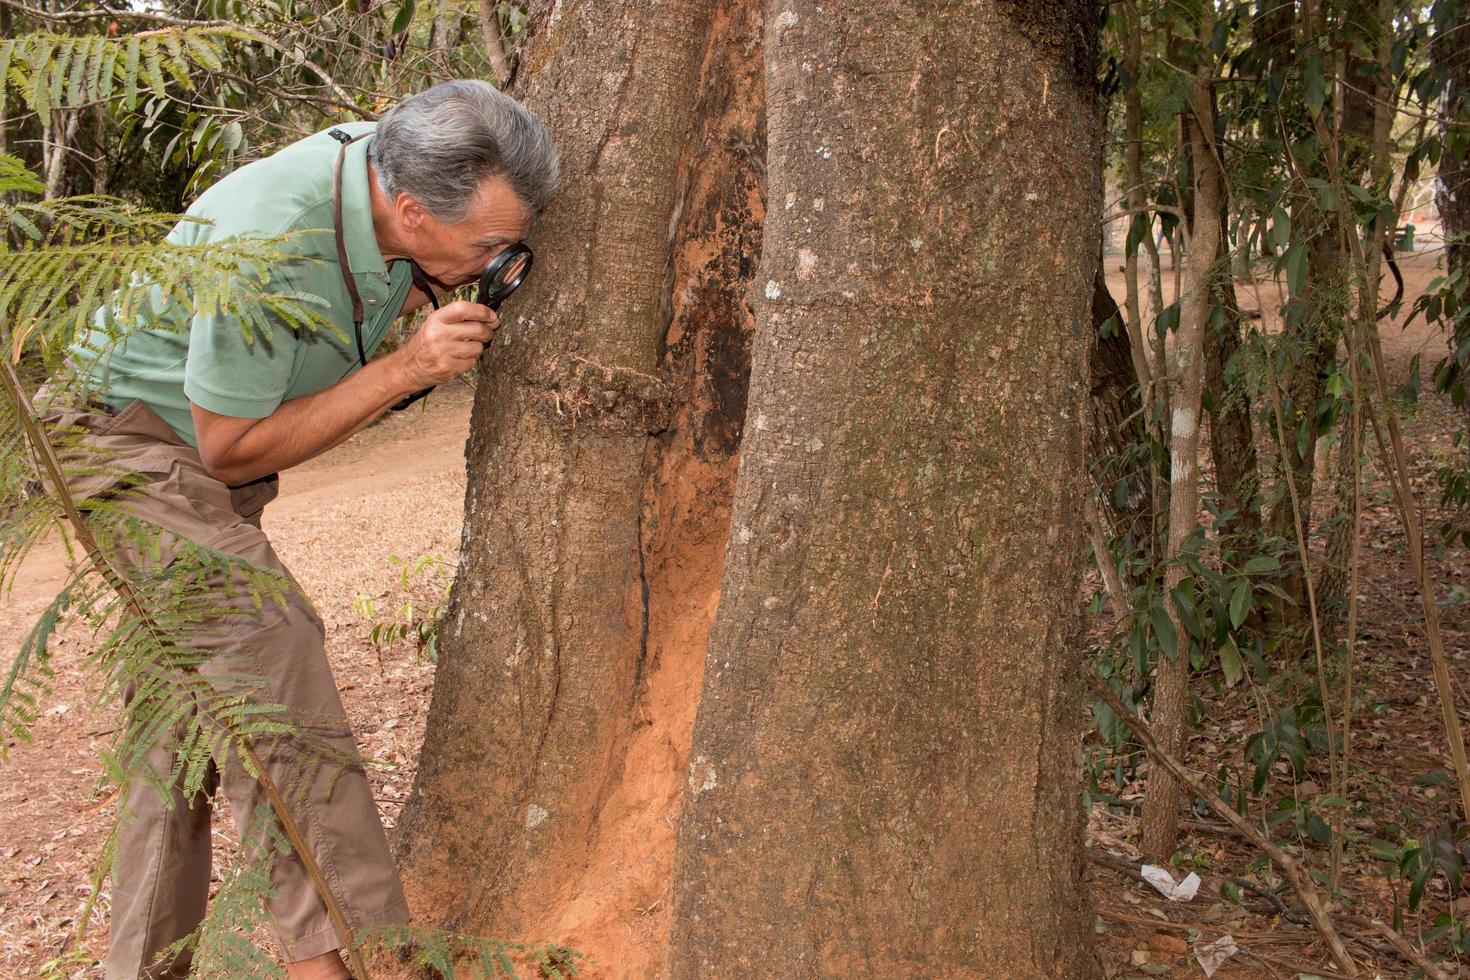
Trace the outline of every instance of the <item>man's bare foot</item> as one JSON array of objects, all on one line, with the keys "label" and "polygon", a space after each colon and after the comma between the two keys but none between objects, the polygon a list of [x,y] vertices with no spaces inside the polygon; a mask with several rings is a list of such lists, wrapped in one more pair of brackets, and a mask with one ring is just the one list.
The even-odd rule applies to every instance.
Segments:
[{"label": "man's bare foot", "polygon": [[334,950],[309,959],[286,964],[287,980],[352,980],[350,973],[338,952]]}]

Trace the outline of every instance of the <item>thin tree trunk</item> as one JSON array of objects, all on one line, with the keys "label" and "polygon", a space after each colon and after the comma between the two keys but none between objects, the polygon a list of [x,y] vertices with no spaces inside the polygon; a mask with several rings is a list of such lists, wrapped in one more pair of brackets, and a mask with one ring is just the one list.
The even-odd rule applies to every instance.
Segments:
[{"label": "thin tree trunk", "polygon": [[[1124,90],[1125,143],[1124,150],[1126,205],[1134,220],[1146,220],[1142,214],[1148,202],[1143,185],[1142,156],[1142,116],[1140,87],[1141,65],[1141,30],[1136,5],[1125,5],[1121,11],[1125,71],[1129,80]],[[1151,417],[1156,381],[1148,362],[1148,347],[1144,333],[1140,294],[1138,249],[1125,249],[1125,294],[1126,326],[1130,342],[1130,351],[1145,413],[1146,420]],[[1152,226],[1150,222],[1143,237],[1152,241]]]},{"label": "thin tree trunk", "polygon": [[493,83],[499,86],[505,85],[510,78],[511,70],[509,60],[506,53],[498,12],[501,0],[479,0],[479,21],[487,59],[494,75]]},{"label": "thin tree trunk", "polygon": [[49,200],[61,197],[66,189],[65,183],[67,174],[68,150],[75,138],[81,115],[80,110],[66,111],[53,109],[43,120],[42,136],[43,148],[45,198]]},{"label": "thin tree trunk", "polygon": [[[1198,462],[1204,338],[1219,247],[1222,182],[1214,145],[1213,62],[1206,58],[1196,67],[1189,106],[1184,112],[1193,180],[1188,242],[1183,273],[1179,329],[1174,344],[1170,386],[1173,393],[1170,438],[1170,504],[1164,587],[1165,603],[1179,643],[1176,656],[1160,651],[1156,667],[1151,723],[1165,749],[1178,759],[1186,760],[1187,731],[1185,717],[1189,694],[1189,634],[1169,593],[1188,575],[1180,557],[1197,524],[1200,500]],[[1164,768],[1150,770],[1141,823],[1141,848],[1156,860],[1168,860],[1176,846],[1180,791],[1178,781]],[[1213,6],[1201,7],[1200,39],[1207,42],[1213,30]]]},{"label": "thin tree trunk", "polygon": [[853,12],[808,0],[782,0],[766,8],[770,213],[765,231],[750,407],[720,601],[694,737],[676,869],[672,976],[1100,976],[1083,894],[1078,736],[1081,722],[1078,586],[1082,557],[1088,324],[1100,202],[1095,65],[1096,4],[1076,2],[1026,6],[1002,0],[923,10],[886,0]]},{"label": "thin tree trunk", "polygon": [[[1445,260],[1447,272],[1470,275],[1470,0],[1442,0],[1446,13],[1431,45],[1432,58],[1448,80],[1442,105],[1440,131],[1442,154],[1439,162],[1436,204],[1446,245]],[[1450,343],[1452,355],[1470,335],[1470,311],[1461,310]],[[1470,421],[1470,399],[1465,407]]]},{"label": "thin tree trunk", "polygon": [[[1149,472],[1138,472],[1137,454],[1129,452],[1145,438],[1146,426],[1134,362],[1135,357],[1122,314],[1107,287],[1100,259],[1095,278],[1091,304],[1094,344],[1090,361],[1091,429],[1089,461],[1099,480],[1106,526],[1114,537],[1132,536],[1135,541],[1146,535],[1153,505]],[[1106,336],[1102,328],[1110,323]]]},{"label": "thin tree trunk", "polygon": [[1235,541],[1248,542],[1260,531],[1258,463],[1252,421],[1252,408],[1249,390],[1243,380],[1229,369],[1241,346],[1241,312],[1233,278],[1224,193],[1220,197],[1218,279],[1215,300],[1225,312],[1219,324],[1209,323],[1204,330],[1204,385],[1209,394],[1209,442],[1216,486],[1221,495],[1223,507],[1237,515],[1228,523]]},{"label": "thin tree trunk", "polygon": [[[1224,312],[1217,325],[1212,319],[1204,331],[1204,388],[1208,395],[1205,407],[1210,419],[1209,440],[1215,485],[1221,496],[1224,509],[1236,514],[1227,524],[1227,540],[1221,543],[1222,548],[1238,545],[1248,548],[1260,531],[1259,489],[1260,479],[1252,419],[1252,405],[1249,387],[1231,365],[1241,347],[1242,317],[1233,274],[1236,264],[1231,252],[1229,209],[1222,175],[1222,185],[1219,197],[1219,240],[1214,301]],[[1218,94],[1212,91],[1212,106],[1218,118]]]},{"label": "thin tree trunk", "polygon": [[[1332,495],[1323,521],[1328,539],[1317,591],[1322,612],[1324,638],[1331,646],[1337,641],[1348,611],[1347,590],[1358,532],[1361,456],[1364,432],[1363,414],[1356,409],[1342,414]],[[1390,185],[1391,129],[1395,94],[1386,67],[1354,81],[1345,94],[1345,131],[1350,138],[1367,141],[1367,146],[1350,155],[1344,154],[1345,159],[1369,159],[1370,185],[1386,195]],[[1349,357],[1361,358],[1366,350],[1365,326],[1377,323],[1384,243],[1388,243],[1394,227],[1380,216],[1369,231],[1363,253],[1366,266],[1357,289],[1357,309],[1350,327]],[[1378,65],[1387,66],[1392,42],[1391,20],[1380,22],[1378,36],[1370,39],[1379,55]],[[1347,365],[1356,400],[1365,379],[1359,364]],[[1357,177],[1352,172],[1343,179],[1351,184]],[[1377,15],[1391,17],[1393,12],[1380,10]]]}]

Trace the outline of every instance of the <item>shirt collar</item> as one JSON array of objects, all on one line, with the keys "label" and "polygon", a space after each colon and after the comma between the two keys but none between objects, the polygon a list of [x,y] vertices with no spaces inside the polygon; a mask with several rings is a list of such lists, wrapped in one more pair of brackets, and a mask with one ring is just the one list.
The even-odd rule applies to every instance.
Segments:
[{"label": "shirt collar", "polygon": [[369,136],[346,146],[342,177],[342,219],[348,263],[353,274],[385,274],[387,265],[379,249],[374,229],[367,157],[369,143],[373,137]]}]

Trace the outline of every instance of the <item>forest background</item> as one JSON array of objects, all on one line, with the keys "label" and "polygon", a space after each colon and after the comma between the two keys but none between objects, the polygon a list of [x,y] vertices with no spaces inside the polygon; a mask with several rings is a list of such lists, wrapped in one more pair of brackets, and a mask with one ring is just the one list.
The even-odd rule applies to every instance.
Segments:
[{"label": "forest background", "polygon": [[[1050,668],[1090,690],[1081,770],[1064,775],[1082,793],[1099,968],[1110,975],[1216,974],[1458,976],[1470,925],[1464,695],[1470,651],[1470,407],[1465,394],[1470,361],[1470,3],[1308,1],[1059,5],[1046,26],[1097,32],[1085,82],[1066,82],[1094,100],[1097,120],[1037,113],[1029,124],[1061,141],[1096,141],[1098,196],[1083,281],[1069,252],[1048,252],[1069,209],[1047,195],[1015,194],[992,204],[1023,251],[1015,275],[1049,270],[1088,318],[1086,504],[1075,514],[1076,559],[1091,569],[1067,603],[1087,629]],[[8,365],[0,478],[5,494],[3,581],[19,619],[4,631],[18,652],[0,695],[8,773],[0,854],[0,972],[86,972],[105,938],[107,812],[137,730],[110,720],[119,671],[148,653],[74,529],[58,538],[65,503],[35,492],[42,463],[22,421],[28,399],[103,297],[147,283],[311,330],[311,303],[236,274],[244,260],[268,258],[270,242],[203,254],[163,244],[161,236],[199,191],[235,167],[336,121],[374,117],[399,98],[446,77],[490,78],[538,108],[536,82],[597,28],[653,38],[654,15],[620,10],[590,24],[556,4],[215,2],[112,9],[90,3],[0,1],[0,329]],[[453,762],[500,738],[445,716],[413,786],[436,660],[484,641],[440,634],[441,615],[462,613],[497,552],[467,529],[461,557],[456,503],[406,562],[364,546],[352,561],[367,587],[321,572],[340,679],[396,706],[368,723],[362,737],[390,822],[411,793],[399,846],[437,921],[486,935],[561,940],[634,976],[696,939],[673,918],[664,869],[535,922],[542,936],[498,932],[517,916],[454,908],[443,896],[444,823],[471,824],[471,837],[521,840],[523,808],[502,820],[448,800],[442,784],[465,777]],[[748,247],[767,212],[765,127],[731,114],[716,142],[745,204],[702,202],[746,219],[746,229],[723,229],[731,333],[700,348],[719,376],[698,422],[701,469],[660,457],[665,479],[730,493],[761,341],[744,290],[775,300]],[[418,456],[396,468],[402,489],[455,498],[465,478],[452,463],[469,426],[469,495],[515,496],[482,472],[496,409],[451,392],[420,418],[392,418],[343,453],[355,470],[376,465],[368,448]],[[296,510],[302,561],[326,563],[365,522]],[[717,4],[710,37],[782,36],[791,9]],[[220,875],[222,935],[251,936],[249,868]],[[864,36],[899,47],[929,27],[896,3],[863,15]],[[710,42],[699,89],[736,103],[749,86],[750,61],[711,66]],[[1144,864],[1205,879],[1193,902],[1172,902],[1140,879]],[[557,383],[579,399],[625,391],[604,361]],[[643,519],[628,518],[642,588],[644,656],[651,614]],[[684,381],[671,354],[656,388],[634,391],[641,410]],[[220,941],[220,961],[265,966],[244,944]],[[532,903],[537,869],[519,869],[514,905]],[[686,729],[670,785],[681,787],[693,754]],[[873,192],[853,205],[883,216],[899,206]],[[705,529],[721,551],[732,519],[727,509]],[[937,45],[993,66],[998,51]],[[450,448],[443,472],[422,469],[434,446]],[[915,254],[945,233],[937,228],[903,242]],[[534,296],[519,312],[533,321],[555,302]],[[587,876],[602,869],[596,849],[576,857]],[[957,135],[934,122],[933,155]],[[577,766],[575,739],[548,742]],[[62,749],[57,743],[78,723],[88,736]],[[636,434],[678,440],[673,423]],[[690,574],[715,588],[720,564]],[[1044,189],[1050,156],[1030,161]],[[1064,877],[1073,859],[1060,844],[1054,859]],[[446,956],[420,935],[421,958]]]}]

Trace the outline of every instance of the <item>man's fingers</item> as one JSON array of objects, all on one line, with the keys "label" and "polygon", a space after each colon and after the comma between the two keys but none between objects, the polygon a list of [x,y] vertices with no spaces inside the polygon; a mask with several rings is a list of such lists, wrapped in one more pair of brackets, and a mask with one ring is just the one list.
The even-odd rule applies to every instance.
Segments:
[{"label": "man's fingers", "polygon": [[425,325],[425,337],[433,344],[451,344],[468,341],[488,343],[492,338],[499,324],[488,324],[476,321],[457,321]]},{"label": "man's fingers", "polygon": [[455,357],[459,359],[464,359],[472,362],[476,360],[483,354],[486,344],[476,341],[463,341],[455,344],[452,349]]},{"label": "man's fingers", "polygon": [[461,321],[498,322],[498,315],[490,307],[464,300],[459,300],[442,307],[437,314],[445,321]]}]

